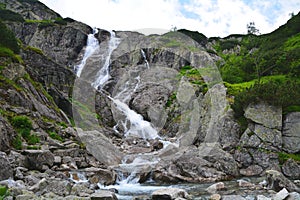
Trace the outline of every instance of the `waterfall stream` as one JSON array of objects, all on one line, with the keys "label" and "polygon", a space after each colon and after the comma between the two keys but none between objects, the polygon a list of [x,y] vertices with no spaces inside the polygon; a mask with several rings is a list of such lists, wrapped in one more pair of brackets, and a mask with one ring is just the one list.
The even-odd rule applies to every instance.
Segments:
[{"label": "waterfall stream", "polygon": [[75,72],[78,77],[80,77],[80,76],[88,58],[94,53],[97,48],[99,48],[99,43],[97,39],[94,35],[98,33],[98,29],[94,29],[92,33],[88,35],[87,44],[83,58],[80,64],[75,66],[74,69]]}]

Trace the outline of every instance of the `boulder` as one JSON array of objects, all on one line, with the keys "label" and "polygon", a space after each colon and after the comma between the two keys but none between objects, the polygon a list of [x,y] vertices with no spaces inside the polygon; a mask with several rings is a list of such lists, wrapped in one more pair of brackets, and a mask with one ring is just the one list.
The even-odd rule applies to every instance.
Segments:
[{"label": "boulder", "polygon": [[100,183],[98,184],[107,185],[111,185],[115,183],[117,176],[115,172],[112,170],[99,168],[91,167],[90,168],[86,168],[82,170],[81,171],[85,173],[90,182],[90,183],[95,184]]},{"label": "boulder", "polygon": [[287,199],[285,198],[289,196],[289,192],[284,188],[283,189],[279,191],[279,192],[274,195],[273,199],[276,200],[282,200]]},{"label": "boulder", "polygon": [[0,181],[3,180],[10,179],[8,178],[13,178],[13,169],[6,154],[4,152],[0,152]]},{"label": "boulder", "polygon": [[41,180],[36,184],[28,189],[34,192],[38,192],[39,194],[43,194],[47,193],[52,192],[57,195],[62,196],[66,196],[70,194],[72,187],[71,183],[70,182],[66,180],[62,180],[57,178],[53,178],[49,179],[44,178]]},{"label": "boulder", "polygon": [[300,194],[296,192],[293,192],[289,193],[289,195],[286,200],[299,200],[300,198]]},{"label": "boulder", "polygon": [[263,103],[259,103],[261,104],[250,104],[245,110],[245,114],[244,114],[246,118],[251,120],[256,123],[264,126],[271,129],[276,129],[281,130],[282,126],[282,109],[280,108],[265,104]]},{"label": "boulder", "polygon": [[205,189],[208,193],[213,194],[217,192],[218,191],[225,190],[225,184],[223,182],[219,182],[217,183],[216,183],[212,185]]},{"label": "boulder", "polygon": [[295,179],[300,179],[300,164],[299,164],[294,160],[290,158],[291,159],[289,159],[283,164],[282,169],[284,175],[290,178]]},{"label": "boulder", "polygon": [[108,166],[121,164],[122,154],[106,136],[100,132],[95,130],[93,131],[83,131],[79,128],[78,133],[78,134],[83,143],[85,143],[87,151],[88,151],[99,161]]},{"label": "boulder", "polygon": [[22,153],[26,158],[25,163],[25,167],[32,170],[40,170],[40,171],[44,169],[43,166],[45,165],[49,167],[52,167],[54,163],[54,155],[48,150],[23,150]]},{"label": "boulder", "polygon": [[284,188],[285,188],[290,192],[294,192],[292,191],[299,192],[300,192],[300,189],[290,180],[285,177],[281,172],[274,170],[267,170],[266,172],[267,188],[278,192]]},{"label": "boulder", "polygon": [[272,200],[272,199],[263,195],[257,195],[256,200]]},{"label": "boulder", "polygon": [[209,199],[210,200],[221,200],[221,195],[219,194],[214,194],[210,196]]},{"label": "boulder", "polygon": [[115,193],[112,192],[107,190],[100,190],[90,196],[90,199],[93,200],[116,200],[118,199],[115,194]]},{"label": "boulder", "polygon": [[223,197],[222,195],[222,200],[246,200],[246,198],[245,198],[240,195],[224,195]]},{"label": "boulder", "polygon": [[287,114],[283,123],[283,129],[282,133],[283,137],[282,136],[283,148],[284,150],[290,153],[296,153],[300,151],[300,133],[299,135],[300,129],[300,112],[295,112]]},{"label": "boulder", "polygon": [[167,188],[163,189],[160,189],[153,192],[151,196],[152,196],[152,200],[174,200],[178,198],[189,199],[191,199],[190,198],[188,194],[184,189],[172,188]]},{"label": "boulder", "polygon": [[262,167],[258,165],[252,165],[244,169],[240,169],[240,174],[246,176],[256,176],[260,175],[263,171]]},{"label": "boulder", "polygon": [[88,188],[88,186],[84,184],[76,184],[72,187],[71,191],[71,195],[80,196],[88,196],[90,194],[94,193],[94,191]]}]

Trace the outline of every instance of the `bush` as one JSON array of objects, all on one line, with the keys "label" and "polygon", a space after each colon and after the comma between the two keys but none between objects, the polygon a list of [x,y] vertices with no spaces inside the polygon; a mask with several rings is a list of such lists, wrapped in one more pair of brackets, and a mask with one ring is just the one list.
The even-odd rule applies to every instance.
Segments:
[{"label": "bush", "polygon": [[9,21],[24,22],[24,21],[23,17],[19,14],[9,10],[0,9],[0,20],[5,21]]},{"label": "bush", "polygon": [[53,139],[63,142],[63,138],[55,132],[49,132],[49,136]]},{"label": "bush", "polygon": [[22,149],[22,140],[20,136],[21,135],[17,135],[12,142],[12,145],[15,149],[20,150]]},{"label": "bush", "polygon": [[0,21],[0,46],[5,47],[10,49],[15,53],[19,53],[20,51],[20,47],[19,47],[17,39],[15,37],[14,33],[6,27],[6,25]]},{"label": "bush", "polygon": [[26,129],[31,130],[32,128],[32,123],[30,119],[26,116],[16,116],[11,119],[11,123],[14,128],[18,130]]}]

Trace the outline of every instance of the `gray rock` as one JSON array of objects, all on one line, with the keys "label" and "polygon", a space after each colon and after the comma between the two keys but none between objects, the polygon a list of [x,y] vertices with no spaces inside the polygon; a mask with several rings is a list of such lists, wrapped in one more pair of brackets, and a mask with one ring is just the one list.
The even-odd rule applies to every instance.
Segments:
[{"label": "gray rock", "polygon": [[43,194],[47,193],[52,192],[57,195],[62,196],[66,196],[70,194],[72,186],[70,182],[65,180],[57,179],[48,179],[44,178],[35,185],[29,188],[31,191],[36,192],[40,194]]},{"label": "gray rock", "polygon": [[120,163],[121,162],[122,154],[106,136],[98,131],[86,131],[78,130],[78,134],[81,139],[85,144],[86,145],[86,149],[99,161],[104,164],[108,166],[112,165],[116,165]]},{"label": "gray rock", "polygon": [[222,200],[246,200],[246,198],[245,198],[240,195],[224,195],[223,197],[222,195]]},{"label": "gray rock", "polygon": [[189,199],[190,199],[188,194],[184,189],[172,188],[168,188],[166,189],[160,189],[153,192],[151,196],[152,196],[152,200],[174,200],[178,198]]},{"label": "gray rock", "polygon": [[84,184],[76,184],[72,187],[71,191],[71,195],[80,196],[82,196],[84,194],[90,194],[94,193],[94,191],[88,188],[88,186]]},{"label": "gray rock", "polygon": [[287,197],[289,196],[289,192],[284,188],[283,189],[279,191],[279,192],[275,194],[273,198],[275,199],[273,200],[283,200]]},{"label": "gray rock", "polygon": [[205,189],[208,193],[213,194],[214,194],[218,191],[225,190],[225,184],[223,182],[219,182],[217,183],[216,183],[212,185]]},{"label": "gray rock", "polygon": [[11,178],[13,178],[13,169],[6,154],[4,152],[0,152],[0,181],[3,180]]},{"label": "gray rock", "polygon": [[272,106],[264,104],[251,104],[246,108],[245,113],[245,117],[251,120],[256,123],[264,126],[268,128],[281,130],[282,126],[282,110],[283,109]]},{"label": "gray rock", "polygon": [[266,197],[263,195],[259,195],[255,198],[258,200],[273,200],[271,198],[267,197]]},{"label": "gray rock", "polygon": [[296,153],[300,151],[300,134],[299,136],[300,128],[300,112],[294,112],[286,115],[286,117],[283,123],[284,123],[282,135],[283,135],[282,141],[283,139],[283,149],[290,153]]},{"label": "gray rock", "polygon": [[43,170],[43,165],[47,165],[48,167],[52,167],[54,163],[54,155],[48,150],[25,150],[21,152],[23,153],[22,154],[26,156],[25,167],[29,169],[42,170]]},{"label": "gray rock", "polygon": [[289,159],[283,164],[282,169],[284,175],[290,178],[295,179],[299,179],[300,177],[300,165],[294,160],[290,158],[291,159]]},{"label": "gray rock", "polygon": [[7,152],[8,152],[10,148],[10,144],[13,140],[13,139],[16,135],[15,131],[13,129],[10,124],[9,124],[5,118],[4,119],[0,113],[0,151]]},{"label": "gray rock", "polygon": [[244,169],[240,169],[240,174],[246,176],[256,176],[260,175],[263,171],[262,167],[258,165],[252,165]]},{"label": "gray rock", "polygon": [[271,189],[278,192],[284,188],[285,188],[290,192],[294,192],[292,191],[299,192],[300,190],[292,181],[291,181],[284,176],[281,172],[274,170],[267,170],[266,172],[267,188]]},{"label": "gray rock", "polygon": [[112,192],[107,190],[102,190],[98,191],[90,196],[91,200],[116,200],[118,199],[115,194],[115,193]]},{"label": "gray rock", "polygon": [[91,167],[90,168],[86,168],[80,171],[86,172],[85,173],[86,175],[90,182],[90,183],[95,184],[99,183],[103,185],[112,185],[115,183],[117,176],[117,174],[112,170],[99,168]]},{"label": "gray rock", "polygon": [[296,200],[300,199],[300,194],[296,192],[293,192],[289,193],[289,195],[286,200]]}]

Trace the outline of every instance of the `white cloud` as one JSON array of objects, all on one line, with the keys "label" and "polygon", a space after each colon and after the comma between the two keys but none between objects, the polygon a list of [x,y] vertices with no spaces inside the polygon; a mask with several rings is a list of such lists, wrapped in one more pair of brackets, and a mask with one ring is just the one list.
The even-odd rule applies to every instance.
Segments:
[{"label": "white cloud", "polygon": [[289,13],[294,12],[295,15],[300,9],[300,4],[299,0],[228,0],[140,0],[87,0],[83,1],[79,0],[39,0],[54,10],[59,13],[64,17],[70,17],[96,27],[111,30],[132,30],[150,28],[156,28],[168,30],[173,26],[199,31],[209,37],[215,36],[219,36],[223,37],[235,33],[246,33],[246,24],[253,20],[261,33],[271,32],[286,22],[289,18]]}]

